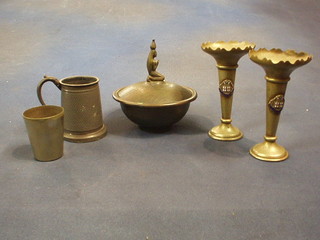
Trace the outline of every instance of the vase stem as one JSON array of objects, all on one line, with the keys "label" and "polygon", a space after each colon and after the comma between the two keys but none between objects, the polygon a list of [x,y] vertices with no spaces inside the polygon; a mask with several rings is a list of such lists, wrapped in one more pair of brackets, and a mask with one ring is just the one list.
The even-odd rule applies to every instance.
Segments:
[{"label": "vase stem", "polygon": [[219,82],[220,100],[221,104],[221,109],[222,119],[229,120],[230,120],[231,123],[231,115],[233,98],[233,94],[235,82],[236,68],[237,67],[230,67],[228,68],[217,66],[218,70]]},{"label": "vase stem", "polygon": [[288,157],[288,153],[285,148],[277,144],[276,141],[277,139],[276,134],[281,112],[284,106],[285,100],[284,96],[286,91],[287,84],[290,78],[284,79],[280,79],[270,78],[267,76],[265,77],[266,81],[266,135],[264,136],[265,142],[255,145],[250,151],[251,155],[258,159],[266,161],[280,161],[284,160]]},{"label": "vase stem", "polygon": [[241,139],[243,135],[241,131],[230,123],[232,122],[231,116],[233,97],[234,88],[236,71],[238,65],[225,66],[217,64],[218,71],[219,81],[220,101],[221,107],[221,114],[222,116],[220,120],[221,124],[213,128],[209,132],[209,136],[217,140],[230,141]]},{"label": "vase stem", "polygon": [[269,79],[268,77],[265,77],[266,81],[266,136],[269,137],[276,137],[276,134],[279,121],[281,112],[284,106],[285,100],[284,96],[285,96],[286,89],[288,80]]}]

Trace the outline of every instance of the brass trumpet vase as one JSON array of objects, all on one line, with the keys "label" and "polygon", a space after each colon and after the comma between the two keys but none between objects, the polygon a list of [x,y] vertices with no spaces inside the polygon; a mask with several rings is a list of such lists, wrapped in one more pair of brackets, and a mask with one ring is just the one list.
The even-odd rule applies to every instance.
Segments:
[{"label": "brass trumpet vase", "polygon": [[266,133],[264,137],[264,142],[258,144],[251,148],[250,154],[257,159],[265,161],[270,161],[274,162],[286,160],[289,155],[287,150],[282,146],[276,143],[277,138],[276,134],[281,112],[284,106],[285,100],[285,95],[287,84],[290,79],[290,74],[297,68],[306,64],[312,60],[312,56],[303,52],[298,53],[292,50],[283,51],[280,49],[274,49],[268,50],[264,48],[256,51],[252,50],[248,53],[251,60],[261,66],[265,70],[266,76],[265,75],[266,83]]},{"label": "brass trumpet vase", "polygon": [[231,115],[233,96],[235,81],[236,70],[238,66],[238,62],[240,58],[248,53],[252,49],[255,47],[255,43],[243,42],[232,41],[228,42],[219,41],[215,42],[207,42],[203,43],[201,47],[203,51],[215,58],[217,64],[219,80],[219,85],[221,108],[222,115],[221,119],[221,123],[217,126],[213,127],[208,133],[210,137],[217,140],[226,141],[232,141],[241,139],[243,137],[243,133],[236,127],[231,124],[232,120]]},{"label": "brass trumpet vase", "polygon": [[184,117],[188,110],[191,102],[197,98],[197,94],[195,90],[191,88],[182,86],[171,82],[166,81],[164,76],[156,70],[159,63],[160,62],[154,58],[157,56],[155,40],[153,40],[150,46],[150,52],[147,59],[147,67],[149,75],[147,77],[146,81],[139,82],[119,89],[113,92],[113,97],[116,101],[120,102],[121,108],[125,115],[133,122],[145,130],[158,131],[162,132],[168,130],[170,126],[181,120]]}]

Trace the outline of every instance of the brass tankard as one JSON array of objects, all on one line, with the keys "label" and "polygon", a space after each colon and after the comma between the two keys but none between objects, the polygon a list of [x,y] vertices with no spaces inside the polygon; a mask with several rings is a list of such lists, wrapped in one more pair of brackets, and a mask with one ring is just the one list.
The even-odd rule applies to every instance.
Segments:
[{"label": "brass tankard", "polygon": [[44,76],[44,77],[39,83],[37,87],[37,95],[42,105],[46,105],[43,100],[41,92],[43,84],[49,81],[54,83],[61,91],[61,104],[65,111],[64,126],[64,139],[71,142],[88,142],[97,140],[104,137],[107,132],[106,126],[103,122],[101,103],[99,85],[98,86],[99,80],[97,77],[89,76],[72,76],[59,80],[53,77]]}]

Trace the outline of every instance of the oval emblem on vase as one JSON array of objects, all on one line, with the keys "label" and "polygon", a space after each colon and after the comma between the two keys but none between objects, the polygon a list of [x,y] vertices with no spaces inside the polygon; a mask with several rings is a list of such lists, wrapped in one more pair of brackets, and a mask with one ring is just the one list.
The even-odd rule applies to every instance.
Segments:
[{"label": "oval emblem on vase", "polygon": [[283,94],[278,94],[280,95],[276,95],[275,97],[270,100],[268,104],[271,109],[272,110],[278,113],[280,113],[282,110],[284,106],[285,99]]},{"label": "oval emblem on vase", "polygon": [[231,80],[227,79],[226,79],[222,81],[219,86],[219,90],[223,95],[227,96],[231,96],[234,90],[234,86]]}]

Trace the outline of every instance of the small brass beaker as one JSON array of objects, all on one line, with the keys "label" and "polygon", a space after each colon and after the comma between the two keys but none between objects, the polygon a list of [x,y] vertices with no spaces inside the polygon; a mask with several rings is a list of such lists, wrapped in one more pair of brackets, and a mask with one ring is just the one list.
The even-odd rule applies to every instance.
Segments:
[{"label": "small brass beaker", "polygon": [[36,107],[26,110],[23,114],[24,121],[25,123],[35,159],[39,161],[45,161],[43,162],[52,161],[58,159],[63,156],[63,125],[64,111],[63,107],[46,105],[47,106],[42,106]]},{"label": "small brass beaker", "polygon": [[89,76],[75,76],[69,77],[59,80],[53,77],[44,76],[44,78],[39,83],[37,87],[37,95],[42,105],[46,105],[42,97],[41,91],[43,84],[49,81],[54,83],[61,91],[61,105],[65,108],[64,131],[64,139],[71,142],[88,142],[97,140],[102,138],[106,135],[107,131],[105,124],[103,122],[99,85],[98,86],[99,80],[97,77]]},{"label": "small brass beaker", "polygon": [[251,60],[261,66],[265,70],[266,76],[265,75],[266,83],[266,133],[264,137],[265,141],[256,145],[250,149],[250,153],[252,156],[260,160],[267,161],[282,161],[288,158],[288,153],[286,149],[276,143],[277,138],[276,133],[281,112],[284,106],[285,100],[285,95],[287,84],[290,79],[290,74],[297,68],[306,64],[312,60],[312,56],[303,52],[298,53],[292,50],[283,51],[280,49],[274,49],[268,50],[263,48],[256,51],[252,50],[248,53]]},{"label": "small brass beaker", "polygon": [[236,127],[231,124],[232,121],[231,116],[232,105],[236,70],[238,66],[238,62],[241,57],[247,54],[249,50],[253,49],[256,45],[254,43],[233,41],[227,42],[219,41],[214,43],[210,42],[206,42],[202,44],[202,50],[210,55],[215,58],[217,64],[219,79],[219,86],[222,116],[221,120],[221,124],[212,128],[208,133],[210,137],[217,140],[228,141],[232,141],[240,139],[243,137],[243,133]]}]

